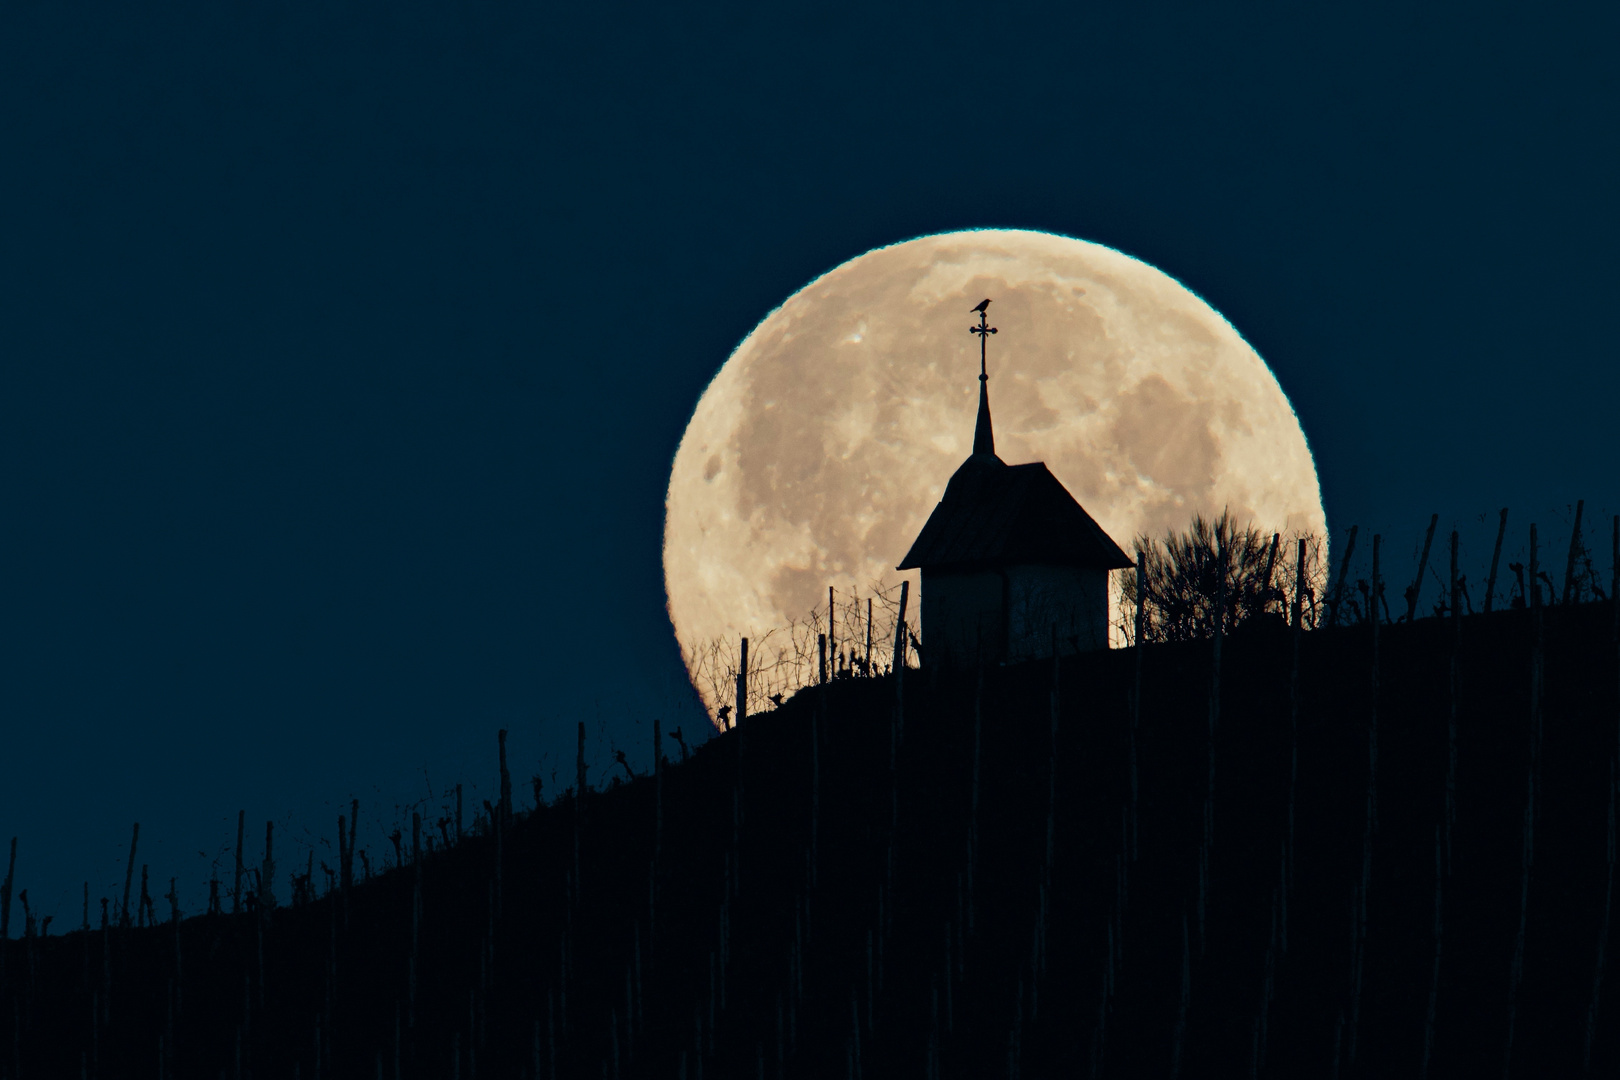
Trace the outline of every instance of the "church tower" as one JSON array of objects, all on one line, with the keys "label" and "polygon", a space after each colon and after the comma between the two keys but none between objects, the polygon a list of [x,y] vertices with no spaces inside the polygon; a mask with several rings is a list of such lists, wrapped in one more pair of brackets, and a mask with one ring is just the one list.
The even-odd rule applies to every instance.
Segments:
[{"label": "church tower", "polygon": [[1108,572],[1135,565],[1041,462],[1009,466],[996,455],[987,386],[986,339],[998,331],[987,323],[987,299],[973,309],[981,318],[970,330],[981,338],[980,394],[972,453],[949,480],[946,490],[897,570],[921,569],[921,615],[926,662],[954,668],[1051,656],[1054,626],[1060,649],[1094,650],[1108,647]]}]

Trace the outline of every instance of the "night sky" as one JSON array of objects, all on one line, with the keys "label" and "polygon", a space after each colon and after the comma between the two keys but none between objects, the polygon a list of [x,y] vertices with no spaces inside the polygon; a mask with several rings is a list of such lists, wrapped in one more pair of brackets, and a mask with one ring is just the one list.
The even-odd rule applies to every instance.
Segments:
[{"label": "night sky", "polygon": [[701,727],[665,612],[660,550],[668,466],[695,400],[732,347],[792,291],[874,245],[975,225],[1054,230],[1117,247],[1177,277],[1223,313],[1275,370],[1311,441],[1336,543],[1352,523],[1385,533],[1394,576],[1408,574],[1430,512],[1463,531],[1465,570],[1485,562],[1498,508],[1513,507],[1508,554],[1530,520],[1564,546],[1574,500],[1584,498],[1605,569],[1616,482],[1617,91],[1616,8],[1251,6],[1239,11],[970,5],[336,4],[5,5],[0,27],[0,843],[19,835],[18,883],[62,930],[78,924],[80,895],[117,896],[133,820],[159,895],[175,875],[191,912],[246,808],[252,861],[273,818],[280,866],[299,869],[354,796],[374,859],[403,806],[465,781],[471,798],[493,797],[496,729],[508,727],[520,809],[538,770],[550,797],[570,783],[575,720],[588,722],[597,781],[608,775],[614,744],[646,768],[654,713],[691,734]]}]

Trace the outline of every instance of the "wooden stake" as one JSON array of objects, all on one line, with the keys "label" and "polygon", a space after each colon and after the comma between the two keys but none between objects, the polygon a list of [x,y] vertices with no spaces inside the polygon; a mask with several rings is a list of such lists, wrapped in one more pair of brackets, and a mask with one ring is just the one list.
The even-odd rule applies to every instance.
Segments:
[{"label": "wooden stake", "polygon": [[1575,585],[1575,567],[1581,544],[1581,534],[1584,500],[1578,500],[1568,554],[1568,558],[1561,602],[1566,605],[1579,598],[1573,596]]},{"label": "wooden stake", "polygon": [[1377,826],[1377,754],[1379,667],[1379,622],[1376,612],[1380,589],[1381,535],[1375,534],[1373,541],[1372,574],[1370,604],[1374,609],[1371,620],[1372,658],[1370,677],[1368,740],[1369,770],[1360,880],[1355,892],[1352,952],[1352,988],[1349,1023],[1348,1057],[1351,1063],[1355,1062],[1358,1047],[1359,1017],[1367,934],[1367,916],[1373,836]]},{"label": "wooden stake", "polygon": [[1145,642],[1146,554],[1138,547],[1136,562],[1136,585],[1133,654],[1133,685],[1131,697],[1131,718],[1129,732],[1130,810],[1130,857],[1134,861],[1138,854],[1138,806],[1139,784],[1136,735],[1140,725],[1143,657]]},{"label": "wooden stake", "polygon": [[130,925],[130,916],[128,908],[133,875],[133,869],[138,842],[139,823],[135,822],[132,834],[132,840],[126,870],[126,875],[120,919],[120,925],[126,927]]},{"label": "wooden stake", "polygon": [[1541,740],[1541,688],[1542,680],[1541,597],[1538,578],[1539,562],[1537,526],[1532,523],[1530,527],[1529,577],[1531,593],[1529,599],[1532,615],[1532,649],[1530,701],[1530,747],[1526,799],[1522,828],[1520,913],[1511,967],[1504,1058],[1504,1077],[1510,1075],[1515,1037],[1517,996],[1522,978],[1528,910],[1528,888],[1533,860],[1535,820],[1539,779],[1539,756]]},{"label": "wooden stake", "polygon": [[967,928],[971,932],[975,924],[974,879],[978,844],[977,827],[979,813],[980,791],[982,720],[982,708],[984,671],[982,663],[978,666],[974,706],[973,769],[972,774],[967,868]]},{"label": "wooden stake", "polygon": [[1295,594],[1293,600],[1291,618],[1290,717],[1290,761],[1289,796],[1283,904],[1284,919],[1282,937],[1286,954],[1286,903],[1293,879],[1298,761],[1298,720],[1300,697],[1299,659],[1303,622],[1303,601],[1305,585],[1305,566],[1307,542],[1302,536],[1297,543]]},{"label": "wooden stake", "polygon": [[506,756],[506,745],[507,729],[499,729],[498,734],[498,752],[499,756],[500,798],[499,806],[500,821],[496,823],[501,829],[510,822],[512,811],[512,800],[511,785]]},{"label": "wooden stake", "polygon": [[895,637],[893,659],[893,670],[899,673],[905,666],[907,643],[906,637],[907,631],[906,619],[909,595],[909,580],[903,580],[901,584],[901,595]]},{"label": "wooden stake", "polygon": [[[1136,584],[1134,634],[1133,644],[1139,647],[1145,643],[1146,566],[1145,568],[1146,553],[1140,547],[1137,552],[1136,568]],[[1138,658],[1136,682],[1139,691],[1140,679],[1140,661]],[[1133,723],[1137,717],[1133,714]]]},{"label": "wooden stake", "polygon": [[1592,1045],[1595,1033],[1605,966],[1607,945],[1610,933],[1616,865],[1616,797],[1620,790],[1620,777],[1616,770],[1617,759],[1611,757],[1610,780],[1607,820],[1607,864],[1608,868],[1604,907],[1599,939],[1592,991],[1588,1010],[1582,1068],[1589,1071]]},{"label": "wooden stake", "polygon": [[870,596],[867,601],[866,620],[865,665],[865,674],[871,676],[872,639],[873,628],[872,607],[872,599]]},{"label": "wooden stake", "polygon": [[10,843],[10,852],[7,873],[0,887],[0,941],[7,940],[9,932],[9,922],[17,846],[17,839],[14,835]]},{"label": "wooden stake", "polygon": [[739,669],[736,679],[736,700],[733,724],[740,729],[747,715],[748,677],[748,639],[744,636],[741,640]]},{"label": "wooden stake", "polygon": [[244,871],[243,853],[244,847],[245,810],[239,810],[238,831],[235,858],[235,877],[233,889],[233,914],[239,913],[241,906],[242,882]]},{"label": "wooden stake", "polygon": [[1442,954],[1442,879],[1442,843],[1440,830],[1436,830],[1435,846],[1435,884],[1433,926],[1434,951],[1425,1027],[1423,1056],[1419,1074],[1420,1080],[1426,1080],[1433,1051],[1437,1002],[1439,989]]},{"label": "wooden stake", "polygon": [[663,763],[661,724],[659,715],[655,713],[653,719],[653,764],[655,783],[655,815],[654,860],[656,865],[661,848],[662,826],[663,778]]},{"label": "wooden stake", "polygon": [[1508,508],[1502,508],[1500,512],[1499,528],[1493,551],[1483,608],[1484,613],[1491,613],[1493,606],[1494,594],[1500,555],[1508,517]]},{"label": "wooden stake", "polygon": [[1051,630],[1053,653],[1052,683],[1049,693],[1050,717],[1048,809],[1045,851],[1043,863],[1043,898],[1051,880],[1055,843],[1055,806],[1057,750],[1057,741],[1061,710],[1060,658],[1057,654],[1057,628],[1054,623]]},{"label": "wooden stake", "polygon": [[408,966],[408,1026],[415,1031],[415,1004],[418,968],[420,929],[422,910],[422,867],[420,859],[420,815],[413,810],[413,871],[411,938]]},{"label": "wooden stake", "polygon": [[1431,518],[1426,534],[1416,578],[1407,593],[1408,604],[1406,618],[1408,625],[1415,620],[1417,604],[1423,582],[1427,562],[1439,516],[1436,512]]},{"label": "wooden stake", "polygon": [[824,685],[827,681],[827,638],[826,634],[819,634],[818,639],[818,685]]},{"label": "wooden stake", "polygon": [[1296,574],[1295,589],[1290,620],[1292,628],[1296,631],[1302,630],[1303,620],[1305,581],[1305,568],[1307,544],[1306,538],[1300,537],[1297,542]]},{"label": "wooden stake", "polygon": [[1181,982],[1177,1013],[1172,1036],[1171,1063],[1171,1078],[1179,1077],[1182,1060],[1182,1052],[1186,1029],[1190,1002],[1191,979],[1190,962],[1190,946],[1187,919],[1184,911],[1182,919],[1183,950],[1181,968]]},{"label": "wooden stake", "polygon": [[1539,585],[1539,569],[1537,527],[1533,522],[1530,527],[1530,544],[1528,577],[1530,584],[1531,594],[1528,600],[1533,611],[1541,608],[1541,597]]},{"label": "wooden stake", "polygon": [[1329,600],[1328,626],[1336,626],[1344,587],[1348,574],[1350,563],[1354,552],[1359,526],[1352,526],[1342,562],[1340,575]]},{"label": "wooden stake", "polygon": [[811,780],[812,788],[808,879],[810,887],[814,888],[817,880],[819,855],[818,850],[819,806],[820,779],[819,772],[819,749],[822,722],[825,710],[825,695],[818,695],[815,708],[812,713],[811,736]]},{"label": "wooden stake", "polygon": [[1207,714],[1207,776],[1203,820],[1203,836],[1199,851],[1199,867],[1197,916],[1200,956],[1207,946],[1206,911],[1210,886],[1210,867],[1213,845],[1213,808],[1216,773],[1215,738],[1221,704],[1221,672],[1225,617],[1228,551],[1225,538],[1217,532],[1217,593]]},{"label": "wooden stake", "polygon": [[574,802],[574,859],[572,904],[577,908],[579,901],[581,859],[580,855],[582,822],[586,790],[585,737],[585,726],[583,721],[579,721],[577,731],[577,783]]},{"label": "wooden stake", "polygon": [[[1370,711],[1368,735],[1369,755],[1369,786],[1368,790],[1369,806],[1368,844],[1371,844],[1371,830],[1376,829],[1377,815],[1377,795],[1376,778],[1379,692],[1380,687],[1379,621],[1375,612],[1371,621],[1372,630],[1371,635]],[[1381,546],[1381,535],[1375,534],[1373,541],[1371,603],[1376,609],[1382,589],[1380,566]]]},{"label": "wooden stake", "polygon": [[1617,638],[1620,638],[1620,514],[1613,517],[1610,599],[1614,609],[1614,624]]},{"label": "wooden stake", "polygon": [[1448,874],[1451,863],[1451,835],[1456,816],[1457,742],[1458,694],[1458,655],[1460,644],[1461,616],[1459,609],[1461,588],[1458,568],[1459,534],[1453,529],[1450,547],[1450,598],[1452,626],[1449,673],[1448,752],[1445,794],[1444,843],[1445,864]]},{"label": "wooden stake", "polygon": [[837,648],[836,641],[836,611],[834,587],[829,584],[828,589],[829,609],[827,635],[829,654],[833,659],[834,672],[836,673]]},{"label": "wooden stake", "polygon": [[891,745],[891,773],[894,768],[898,745],[903,741],[904,725],[904,703],[903,694],[908,630],[906,619],[909,594],[909,580],[902,580],[901,593],[896,630],[893,667],[895,676],[895,703],[893,717]]},{"label": "wooden stake", "polygon": [[265,852],[259,884],[259,908],[264,909],[274,905],[273,881],[275,865],[273,857],[273,821],[266,821],[266,832]]},{"label": "wooden stake", "polygon": [[1274,566],[1280,543],[1280,533],[1274,533],[1268,551],[1264,574],[1261,594],[1262,598],[1262,613],[1269,610],[1270,597]]}]

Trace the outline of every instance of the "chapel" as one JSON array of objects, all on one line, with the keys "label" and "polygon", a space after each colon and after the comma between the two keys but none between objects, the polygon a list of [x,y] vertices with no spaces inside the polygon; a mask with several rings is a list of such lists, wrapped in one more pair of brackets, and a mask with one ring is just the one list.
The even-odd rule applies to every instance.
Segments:
[{"label": "chapel", "polygon": [[922,656],[928,666],[957,667],[1035,659],[1052,655],[1054,632],[1061,653],[1105,649],[1108,642],[1109,572],[1135,565],[1041,461],[1009,466],[996,455],[988,393],[984,341],[997,330],[987,324],[988,299],[975,308],[981,322],[970,330],[981,338],[980,392],[972,453],[949,479],[948,486],[897,570],[921,569]]}]

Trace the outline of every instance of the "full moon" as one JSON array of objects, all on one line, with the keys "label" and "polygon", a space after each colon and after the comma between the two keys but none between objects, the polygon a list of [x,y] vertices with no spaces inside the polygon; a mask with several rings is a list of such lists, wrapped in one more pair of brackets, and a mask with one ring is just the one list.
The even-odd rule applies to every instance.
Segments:
[{"label": "full moon", "polygon": [[972,445],[980,355],[971,307],[991,298],[988,382],[998,456],[1011,464],[1042,460],[1097,522],[1128,552],[1136,535],[1186,529],[1194,514],[1232,516],[1270,532],[1325,535],[1325,516],[1312,457],[1298,419],[1271,370],[1222,315],[1169,275],[1115,250],[1078,239],[1033,231],[977,230],[921,237],[868,252],[831,270],[793,294],[742,341],[705,389],[675,455],[667,496],[664,556],[668,611],[685,656],[717,639],[764,634],[825,604],[829,584],[846,593],[896,585],[899,563]]}]

